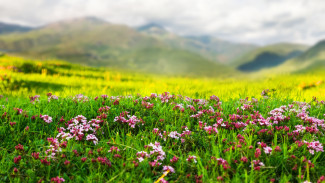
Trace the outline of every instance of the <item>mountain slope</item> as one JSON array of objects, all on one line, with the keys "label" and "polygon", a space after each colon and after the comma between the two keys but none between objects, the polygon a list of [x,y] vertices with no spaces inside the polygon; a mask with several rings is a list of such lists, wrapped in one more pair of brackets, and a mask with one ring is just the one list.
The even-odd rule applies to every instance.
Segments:
[{"label": "mountain slope", "polygon": [[315,70],[324,69],[325,67],[325,40],[322,40],[310,48],[298,57],[291,59],[287,61],[283,64],[276,68],[279,72],[310,72]]},{"label": "mountain slope", "polygon": [[31,27],[24,26],[13,24],[11,24],[0,22],[0,34],[8,33],[17,32],[24,32],[28,31],[32,29]]},{"label": "mountain slope", "polygon": [[235,61],[234,60],[233,66],[237,68],[238,70],[246,72],[251,72],[258,71],[264,69],[268,69],[280,65],[286,61],[287,60],[300,56],[307,48],[307,46],[298,44],[284,43],[278,43],[280,44],[276,44],[263,47],[257,49],[243,56]]},{"label": "mountain slope", "polygon": [[221,63],[226,64],[230,63],[230,61],[252,50],[257,48],[257,46],[250,44],[239,44],[221,40],[215,38],[210,36],[187,36],[185,37],[179,36],[171,32],[169,32],[161,26],[157,24],[153,23],[149,23],[149,24],[141,26],[137,30],[145,34],[160,40],[168,45],[173,48],[182,49],[197,53],[210,60]]},{"label": "mountain slope", "polygon": [[228,76],[237,74],[236,71],[223,65],[212,62],[197,54],[182,50],[169,49],[159,48],[145,48],[147,49],[138,50],[122,56],[120,64],[126,65],[130,68],[141,71],[149,71],[153,73],[167,74],[170,75],[205,76]]},{"label": "mountain slope", "polygon": [[[108,66],[117,68],[137,70],[147,72],[157,72],[162,74],[181,75],[202,75],[215,76],[228,71],[235,72],[233,70],[212,62],[194,53],[178,49],[172,49],[163,42],[153,37],[140,33],[133,29],[123,25],[119,25],[111,24],[95,18],[89,17],[53,23],[35,30],[30,31],[26,33],[17,33],[0,36],[0,49],[9,50],[19,54],[37,57],[52,57],[66,60],[75,63],[80,63],[93,66]],[[201,70],[196,69],[201,67]]]}]

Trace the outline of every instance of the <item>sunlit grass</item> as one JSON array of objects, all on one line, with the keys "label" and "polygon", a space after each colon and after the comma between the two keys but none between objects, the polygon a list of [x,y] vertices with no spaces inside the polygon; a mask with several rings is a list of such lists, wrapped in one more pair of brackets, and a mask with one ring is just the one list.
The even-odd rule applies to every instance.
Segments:
[{"label": "sunlit grass", "polygon": [[[197,78],[169,77],[101,68],[92,68],[59,61],[29,61],[19,57],[4,56],[0,58],[0,116],[0,181],[9,182],[36,182],[41,180],[49,182],[58,182],[58,177],[70,182],[154,182],[166,172],[162,167],[168,165],[175,169],[175,173],[169,172],[163,179],[173,182],[271,182],[289,182],[316,181],[325,178],[324,159],[323,146],[312,155],[306,145],[298,146],[303,141],[324,144],[324,109],[325,87],[324,80],[325,74],[321,72],[289,75],[267,76],[256,78],[251,76],[228,78]],[[93,134],[98,138],[98,144],[85,138],[81,141],[60,139],[60,143],[68,143],[52,159],[45,153],[51,143],[51,137],[56,138],[61,128],[66,128],[77,115],[83,115],[89,120],[96,119],[99,127]],[[155,156],[145,158],[140,162],[137,152],[148,151],[146,145],[159,141],[165,156],[161,166],[152,166]],[[137,122],[134,129],[125,121],[115,121],[116,117],[122,116],[125,111],[131,112],[127,119],[134,115]],[[289,135],[296,129],[298,124],[313,129],[316,125],[319,131],[306,131],[296,136]],[[184,140],[169,137],[171,133],[185,133],[186,129],[191,130],[191,135],[178,136]],[[272,149],[272,153],[266,153],[264,148],[257,142],[262,142]],[[285,112],[270,114],[273,109],[280,110],[279,106],[284,106]],[[49,92],[60,97],[50,100],[46,96]],[[52,122],[47,122],[41,117],[45,115],[51,116]],[[192,156],[196,156],[196,162],[186,160]],[[79,93],[89,96],[78,98],[74,97]],[[111,153],[110,149],[118,147],[120,151]],[[270,91],[266,96],[261,95],[262,90]],[[40,94],[39,100],[28,98]],[[109,107],[107,111],[101,112],[100,107]],[[287,126],[289,131],[275,129]],[[218,132],[208,133],[213,126]],[[271,124],[267,125],[256,121],[257,119]],[[40,159],[31,154],[39,152]],[[309,103],[294,103],[294,101],[305,101]],[[161,136],[152,132],[158,129]],[[180,158],[174,163],[169,160],[176,158]],[[50,164],[43,161],[47,156]],[[261,150],[261,154],[256,155],[257,149]],[[253,164],[260,160],[263,164]],[[86,137],[91,132],[84,132]],[[289,110],[291,105],[295,110]],[[298,113],[304,116],[298,118]],[[151,93],[162,94],[157,96]],[[172,94],[163,93],[168,91]]]},{"label": "sunlit grass", "polygon": [[[91,96],[103,94],[114,95],[134,95],[138,93],[145,95],[152,93],[161,93],[167,91],[192,97],[200,97],[205,98],[213,94],[221,97],[225,99],[252,97],[260,97],[261,90],[268,89],[276,89],[275,95],[281,98],[288,98],[300,100],[310,99],[314,96],[320,97],[324,97],[325,89],[324,78],[325,80],[325,73],[319,73],[315,74],[311,73],[297,74],[291,75],[265,76],[258,78],[252,78],[248,77],[221,79],[215,78],[198,78],[168,77],[131,72],[116,71],[111,69],[100,68],[98,69],[82,66],[69,64],[61,61],[59,62],[52,61],[48,62],[32,61],[27,61],[19,57],[1,56],[0,63],[3,67],[0,73],[2,77],[1,86],[1,93],[7,95],[14,96],[44,94],[51,92],[61,96],[70,96],[79,93]],[[18,72],[27,67],[24,72]],[[9,67],[14,65],[16,69]]]}]

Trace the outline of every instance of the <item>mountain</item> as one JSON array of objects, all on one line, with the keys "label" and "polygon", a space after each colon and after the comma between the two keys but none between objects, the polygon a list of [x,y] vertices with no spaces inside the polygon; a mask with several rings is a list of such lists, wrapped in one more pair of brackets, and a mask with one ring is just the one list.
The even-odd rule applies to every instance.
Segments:
[{"label": "mountain", "polygon": [[215,76],[228,72],[235,73],[235,70],[219,64],[214,63],[199,55],[179,48],[173,48],[160,40],[137,31],[124,25],[111,24],[96,18],[89,17],[75,19],[57,22],[35,29],[25,33],[13,33],[0,36],[0,49],[9,50],[12,52],[33,57],[57,58],[66,60],[73,63],[79,63],[92,66],[107,66],[115,68],[129,69],[140,71],[174,75],[192,75]]},{"label": "mountain", "polygon": [[217,60],[222,63],[228,64],[228,66],[231,62],[231,61],[257,48],[259,46],[251,44],[235,43],[218,39],[211,36],[188,36],[187,38],[196,42],[195,47],[191,49],[195,49],[200,48],[201,52],[205,53],[209,53],[212,57],[209,57],[216,60]]},{"label": "mountain", "polygon": [[13,24],[11,24],[0,22],[0,34],[8,33],[17,32],[24,32],[28,31],[32,29],[31,27],[24,26]]},{"label": "mountain", "polygon": [[199,54],[208,59],[219,63],[228,64],[232,60],[241,56],[244,54],[257,48],[257,46],[250,44],[242,44],[225,41],[215,38],[211,36],[185,36],[183,37],[168,31],[162,26],[158,24],[154,23],[150,23],[137,28],[138,31],[152,37],[158,39],[173,48],[187,50]]},{"label": "mountain", "polygon": [[158,24],[154,23],[150,23],[146,24],[142,26],[135,28],[140,32],[146,32],[147,34],[156,35],[161,35],[168,34],[168,31],[162,26]]},{"label": "mountain", "polygon": [[286,61],[293,58],[297,57],[303,54],[303,53],[308,47],[309,46],[299,44],[285,43],[277,43],[279,44],[270,45],[258,48],[253,51],[252,51],[241,57],[233,62],[233,66],[239,70],[245,72],[252,72],[275,67],[282,64]]},{"label": "mountain", "polygon": [[325,69],[325,40],[322,40],[317,43],[313,46],[311,47],[298,57],[291,59],[287,61],[283,64],[276,68],[279,72],[311,72],[315,70]]}]

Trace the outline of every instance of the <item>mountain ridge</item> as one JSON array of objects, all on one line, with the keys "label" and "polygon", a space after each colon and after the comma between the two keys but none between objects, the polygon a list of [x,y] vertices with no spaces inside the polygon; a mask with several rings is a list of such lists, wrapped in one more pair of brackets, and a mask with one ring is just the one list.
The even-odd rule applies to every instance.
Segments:
[{"label": "mountain ridge", "polygon": [[258,47],[258,46],[251,44],[234,43],[229,41],[221,40],[220,39],[205,35],[201,36],[180,36],[172,32],[167,31],[164,27],[158,24],[154,23],[149,23],[137,29],[140,32],[153,37],[162,41],[168,45],[173,48],[180,48],[187,51],[194,52],[203,56],[210,60],[212,60],[217,63],[228,64],[226,63],[230,61]]},{"label": "mountain ridge", "polygon": [[[104,21],[100,21],[89,18],[84,18],[72,20],[55,22],[25,33],[14,33],[3,36],[0,35],[0,48],[13,51],[22,55],[63,59],[73,63],[79,63],[94,66],[106,66],[127,69],[133,69],[142,71],[166,73],[172,75],[199,75],[216,76],[224,73],[223,71],[228,71],[232,73],[237,72],[225,66],[212,62],[198,54],[189,52],[185,50],[172,48],[156,38],[143,34],[127,26],[123,25],[111,24]],[[165,69],[161,69],[163,65]],[[201,67],[201,70],[196,69]]]},{"label": "mountain ridge", "polygon": [[262,47],[256,49],[250,52],[239,58],[233,62],[233,67],[237,68],[239,70],[246,72],[250,72],[257,71],[270,68],[275,67],[284,63],[288,60],[299,56],[304,53],[303,52],[307,50],[308,46],[306,45],[291,43],[278,43],[270,45],[269,45]]},{"label": "mountain ridge", "polygon": [[25,32],[29,31],[33,29],[32,27],[24,26],[16,24],[1,22],[0,23],[0,34],[5,34],[15,32]]}]

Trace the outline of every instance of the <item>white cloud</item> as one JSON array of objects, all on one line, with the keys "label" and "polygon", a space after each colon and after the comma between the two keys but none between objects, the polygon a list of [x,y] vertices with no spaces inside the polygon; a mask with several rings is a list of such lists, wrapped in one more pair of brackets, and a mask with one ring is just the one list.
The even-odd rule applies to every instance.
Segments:
[{"label": "white cloud", "polygon": [[71,0],[67,1],[63,0],[18,0],[14,1],[0,0],[0,21],[4,21],[36,26],[42,25],[47,23],[65,19],[84,16],[96,16],[113,23],[126,24],[130,26],[136,26],[150,22],[156,22],[179,34],[194,35],[209,34],[224,39],[241,42],[249,42],[261,44],[267,44],[277,42],[295,42],[312,44],[325,37],[325,24],[322,23],[325,17],[325,1],[321,0],[315,0],[311,1],[303,0],[196,0]]}]

